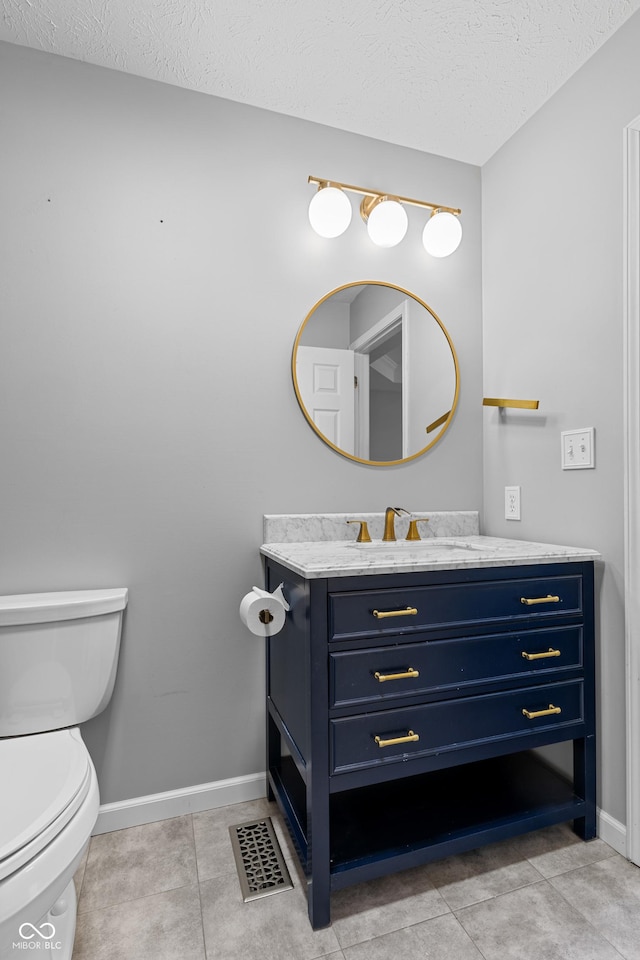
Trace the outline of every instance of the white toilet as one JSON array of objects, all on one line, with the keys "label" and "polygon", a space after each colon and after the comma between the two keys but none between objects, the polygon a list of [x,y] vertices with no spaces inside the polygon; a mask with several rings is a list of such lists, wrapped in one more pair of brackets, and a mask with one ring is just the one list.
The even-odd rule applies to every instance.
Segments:
[{"label": "white toilet", "polygon": [[75,932],[76,902],[73,878],[98,817],[99,795],[95,769],[76,725],[100,713],[111,699],[116,673],[123,613],[128,601],[127,588],[8,596],[0,596],[0,958],[4,960],[41,949],[52,960],[70,960]]}]

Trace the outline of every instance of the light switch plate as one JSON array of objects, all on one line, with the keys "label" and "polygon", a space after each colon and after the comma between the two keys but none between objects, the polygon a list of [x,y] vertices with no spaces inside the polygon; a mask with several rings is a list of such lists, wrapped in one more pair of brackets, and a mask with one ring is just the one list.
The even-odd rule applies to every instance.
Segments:
[{"label": "light switch plate", "polygon": [[561,432],[561,444],[562,470],[595,468],[595,446],[594,427],[580,429]]}]

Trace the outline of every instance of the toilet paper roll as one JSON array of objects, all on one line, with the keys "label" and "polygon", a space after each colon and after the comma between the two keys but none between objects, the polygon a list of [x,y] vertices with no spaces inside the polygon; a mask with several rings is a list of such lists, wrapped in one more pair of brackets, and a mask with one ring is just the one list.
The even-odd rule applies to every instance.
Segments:
[{"label": "toilet paper roll", "polygon": [[282,583],[272,594],[254,586],[251,591],[242,598],[239,611],[241,620],[254,635],[261,636],[272,636],[278,633],[284,627],[286,611],[290,610],[282,592]]}]

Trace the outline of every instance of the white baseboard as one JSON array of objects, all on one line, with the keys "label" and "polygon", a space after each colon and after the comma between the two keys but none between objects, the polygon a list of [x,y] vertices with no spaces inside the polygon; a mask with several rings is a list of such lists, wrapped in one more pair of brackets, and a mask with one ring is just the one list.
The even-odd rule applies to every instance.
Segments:
[{"label": "white baseboard", "polygon": [[250,775],[192,786],[187,788],[159,793],[101,805],[93,835],[100,834],[191,813],[198,812],[266,797],[266,780],[264,772]]},{"label": "white baseboard", "polygon": [[602,810],[598,809],[597,814],[597,823],[598,837],[604,841],[621,855],[626,857],[627,840],[626,835],[626,826],[618,821]]}]

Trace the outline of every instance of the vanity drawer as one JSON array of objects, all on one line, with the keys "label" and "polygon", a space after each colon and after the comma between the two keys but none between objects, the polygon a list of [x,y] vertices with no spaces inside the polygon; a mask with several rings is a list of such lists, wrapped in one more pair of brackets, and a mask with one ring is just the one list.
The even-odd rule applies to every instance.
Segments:
[{"label": "vanity drawer", "polygon": [[369,703],[429,692],[462,689],[474,684],[509,678],[521,682],[522,678],[542,675],[546,677],[568,669],[581,670],[583,661],[583,630],[581,626],[567,626],[493,635],[413,642],[341,652],[330,653],[330,705],[335,707]]},{"label": "vanity drawer", "polygon": [[533,734],[558,728],[560,740],[568,735],[560,728],[584,722],[583,681],[578,680],[565,683],[541,685],[498,693],[370,713],[331,721],[331,773],[335,774],[395,761],[404,761],[448,750],[457,750],[489,741],[515,737],[514,750],[527,748],[520,741]]},{"label": "vanity drawer", "polygon": [[449,583],[381,590],[366,590],[329,594],[330,640],[345,640],[369,636],[382,636],[386,634],[405,634],[430,629],[523,620],[538,620],[552,617],[581,615],[583,611],[582,575],[572,575],[522,578],[464,583]]}]

